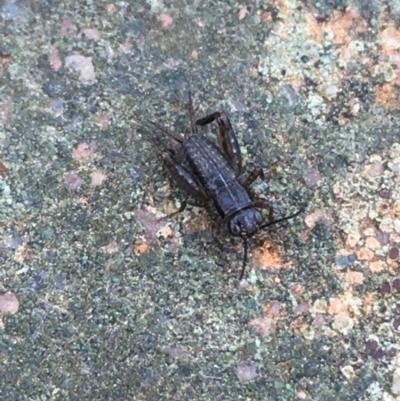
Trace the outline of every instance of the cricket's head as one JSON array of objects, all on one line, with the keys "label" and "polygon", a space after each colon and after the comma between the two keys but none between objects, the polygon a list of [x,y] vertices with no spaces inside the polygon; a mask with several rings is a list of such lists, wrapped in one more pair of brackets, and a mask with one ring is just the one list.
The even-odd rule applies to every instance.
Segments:
[{"label": "cricket's head", "polygon": [[258,209],[254,208],[250,208],[239,211],[229,220],[228,227],[230,233],[234,236],[246,237],[250,237],[258,231],[260,226],[263,221],[263,217],[261,213]]}]

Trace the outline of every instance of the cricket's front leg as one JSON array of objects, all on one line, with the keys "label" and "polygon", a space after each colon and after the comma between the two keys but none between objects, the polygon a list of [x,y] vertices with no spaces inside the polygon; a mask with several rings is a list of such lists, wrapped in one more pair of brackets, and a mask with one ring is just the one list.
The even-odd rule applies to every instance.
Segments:
[{"label": "cricket's front leg", "polygon": [[180,188],[186,191],[188,195],[186,199],[182,203],[180,209],[176,212],[171,215],[174,215],[183,211],[187,204],[204,205],[210,200],[204,189],[199,182],[195,176],[188,170],[173,158],[173,151],[169,149],[164,149],[161,154],[162,159],[165,165],[168,169],[177,183]]},{"label": "cricket's front leg", "polygon": [[229,119],[224,112],[216,112],[196,121],[196,125],[200,125],[202,126],[210,123],[216,120],[219,126],[219,130],[218,141],[221,148],[228,158],[235,170],[238,176],[242,174],[242,161],[240,148],[237,139],[236,135],[233,129]]},{"label": "cricket's front leg", "polygon": [[267,209],[268,211],[268,222],[272,222],[273,220],[273,214],[274,210],[272,204],[268,202],[265,198],[257,197],[255,199],[255,206],[259,209]]}]

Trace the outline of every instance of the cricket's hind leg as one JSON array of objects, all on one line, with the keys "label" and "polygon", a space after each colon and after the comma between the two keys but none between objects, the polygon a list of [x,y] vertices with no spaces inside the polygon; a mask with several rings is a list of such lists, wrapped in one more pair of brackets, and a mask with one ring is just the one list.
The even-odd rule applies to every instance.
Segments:
[{"label": "cricket's hind leg", "polygon": [[201,119],[199,119],[194,123],[197,125],[206,125],[216,120],[219,126],[219,130],[218,141],[221,148],[234,168],[239,177],[242,173],[242,160],[241,153],[237,138],[229,119],[225,113],[221,112],[215,112]]},{"label": "cricket's hind leg", "polygon": [[203,206],[207,204],[209,200],[209,198],[201,184],[191,172],[174,159],[174,152],[169,149],[164,149],[161,154],[162,159],[165,165],[170,172],[176,182],[181,189],[185,190],[188,195],[182,203],[178,211],[177,211],[166,217],[171,217],[185,210],[186,206],[189,204],[197,206]]},{"label": "cricket's hind leg", "polygon": [[265,179],[263,168],[256,168],[248,174],[246,173],[242,173],[238,178],[241,184],[246,187],[250,186],[257,178]]}]

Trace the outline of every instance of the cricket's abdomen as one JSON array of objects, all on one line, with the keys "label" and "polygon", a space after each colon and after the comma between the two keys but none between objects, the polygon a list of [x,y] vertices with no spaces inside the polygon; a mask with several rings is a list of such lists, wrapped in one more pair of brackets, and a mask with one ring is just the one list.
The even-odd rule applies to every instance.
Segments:
[{"label": "cricket's abdomen", "polygon": [[196,134],[188,138],[183,145],[183,150],[190,168],[194,174],[198,179],[211,199],[222,218],[233,214],[241,210],[254,205],[249,193],[240,183],[237,178],[235,171],[229,161],[217,145],[209,140],[204,136]]}]

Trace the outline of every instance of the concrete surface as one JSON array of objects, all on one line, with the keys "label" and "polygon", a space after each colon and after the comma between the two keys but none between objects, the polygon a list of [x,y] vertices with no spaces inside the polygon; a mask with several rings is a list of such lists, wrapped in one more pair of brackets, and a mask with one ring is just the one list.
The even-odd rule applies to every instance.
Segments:
[{"label": "concrete surface", "polygon": [[[315,1],[283,0],[250,2],[199,0],[112,2],[97,1],[33,2],[7,0],[0,2],[0,238],[0,400],[19,400],[341,400],[399,401],[400,395],[399,325],[400,165],[399,120],[400,51],[400,1]],[[276,227],[276,232],[261,233],[251,241],[251,258],[243,282],[238,283],[242,252],[241,243],[221,233],[222,252],[211,239],[212,214],[194,207],[166,221],[159,218],[177,209],[183,197],[158,159],[159,148],[145,133],[146,119],[154,120],[176,133],[183,133],[190,125],[183,105],[189,89],[193,92],[198,115],[225,109],[238,133],[245,164],[263,166],[269,179],[255,183],[254,191],[274,203],[276,216],[288,214],[307,204],[305,215]]]}]

